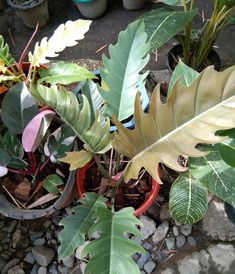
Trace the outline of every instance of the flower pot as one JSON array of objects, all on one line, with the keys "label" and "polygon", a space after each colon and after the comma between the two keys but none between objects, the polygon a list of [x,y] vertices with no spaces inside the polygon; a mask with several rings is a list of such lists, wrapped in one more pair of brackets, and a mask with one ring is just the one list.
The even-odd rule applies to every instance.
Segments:
[{"label": "flower pot", "polygon": [[15,0],[7,0],[7,2],[10,6],[16,10],[16,14],[20,17],[21,17],[27,27],[31,28],[35,28],[35,27],[38,21],[39,23],[40,28],[41,27],[45,26],[49,19],[48,2],[48,0],[29,0],[22,3],[19,3]]},{"label": "flower pot", "polygon": [[83,16],[87,18],[92,19],[96,18],[102,15],[105,11],[107,7],[107,0],[74,0],[74,1],[78,8],[80,12]]},{"label": "flower pot", "polygon": [[[180,56],[182,59],[183,54],[183,50],[182,46],[183,45],[177,44],[169,51],[167,61],[167,65],[170,71],[172,72],[177,64],[177,60],[178,60]],[[220,58],[218,54],[215,50],[212,50],[208,56],[207,60],[206,61],[205,66],[198,70],[199,72],[201,71],[205,68],[210,65],[214,65],[215,70],[219,71],[221,67],[221,62]]]},{"label": "flower pot", "polygon": [[147,0],[123,0],[123,4],[124,8],[125,8],[129,10],[138,10],[144,7],[144,5],[149,1]]},{"label": "flower pot", "polygon": [[[158,184],[155,180],[151,179],[151,190],[147,195],[147,197],[143,204],[136,209],[134,213],[134,215],[138,217],[139,216],[147,210],[153,203],[155,199],[158,194],[160,188],[160,184]],[[87,171],[91,164],[91,162],[87,164],[82,168],[78,169],[76,175],[76,187],[79,199],[80,198],[82,198],[84,193],[86,192],[84,182],[85,176]]]}]

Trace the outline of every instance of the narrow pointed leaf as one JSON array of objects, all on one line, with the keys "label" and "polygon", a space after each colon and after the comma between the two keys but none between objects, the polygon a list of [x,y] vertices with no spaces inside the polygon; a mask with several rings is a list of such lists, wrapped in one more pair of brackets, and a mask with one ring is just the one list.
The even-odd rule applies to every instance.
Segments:
[{"label": "narrow pointed leaf", "polygon": [[169,203],[169,207],[172,217],[176,220],[182,224],[189,224],[194,223],[202,219],[206,212],[208,204],[208,193],[207,188],[191,175],[189,171],[181,174],[176,180],[173,184],[170,191]]},{"label": "narrow pointed leaf", "polygon": [[93,216],[96,209],[100,207],[105,207],[106,198],[100,197],[95,193],[85,193],[84,198],[78,201],[82,204],[77,206],[72,209],[72,214],[64,218],[60,223],[60,225],[64,226],[63,230],[60,232],[59,237],[61,244],[58,250],[59,258],[61,259],[70,255],[73,254],[76,248],[84,244],[85,240],[85,235],[87,234],[93,223]]},{"label": "narrow pointed leaf", "polygon": [[68,21],[64,24],[61,24],[55,31],[51,38],[48,40],[47,36],[43,38],[40,43],[36,43],[33,53],[29,52],[29,59],[30,63],[34,66],[39,66],[40,64],[49,63],[48,57],[57,57],[59,52],[63,51],[66,47],[70,47],[75,46],[78,42],[76,41],[84,38],[84,35],[89,29],[91,22],[90,20],[83,20],[79,19],[75,21]]},{"label": "narrow pointed leaf", "polygon": [[101,88],[99,90],[103,98],[106,100],[107,104],[105,111],[110,117],[114,114],[118,120],[122,121],[132,115],[134,111],[133,105],[135,96],[139,90],[139,88],[145,80],[147,74],[140,75],[141,70],[145,67],[149,60],[149,55],[147,55],[148,47],[146,41],[147,35],[144,30],[144,25],[143,21],[139,20],[128,25],[127,29],[119,33],[118,41],[116,45],[110,45],[109,48],[110,58],[103,56],[104,67],[100,72],[102,79],[108,87],[108,91]]},{"label": "narrow pointed leaf", "polygon": [[135,129],[131,130],[124,128],[116,118],[115,123],[118,129],[118,133],[115,136],[113,143],[114,148],[131,159],[125,170],[125,180],[127,181],[131,178],[137,179],[139,171],[143,166],[157,181],[161,181],[156,171],[160,161],[169,167],[178,171],[185,171],[186,168],[181,166],[178,162],[178,158],[181,154],[185,157],[200,157],[206,155],[208,152],[198,150],[195,146],[199,143],[215,144],[220,142],[224,137],[214,135],[216,131],[235,127],[234,108],[235,110],[235,67],[231,67],[222,72],[217,72],[211,67],[210,67],[202,72],[190,86],[186,87],[179,82],[176,83],[170,96],[169,96],[166,104],[161,103],[159,85],[155,90],[152,96],[149,112],[146,113],[142,110],[138,96],[135,105]]},{"label": "narrow pointed leaf", "polygon": [[9,51],[9,47],[7,43],[6,44],[2,35],[0,35],[0,61],[2,60],[6,66],[11,66],[15,62],[13,57],[12,56]]},{"label": "narrow pointed leaf", "polygon": [[126,233],[130,233],[138,237],[142,237],[136,226],[141,224],[139,220],[133,215],[135,209],[131,208],[125,208],[113,214],[107,208],[101,207],[96,209],[96,212],[94,216],[96,221],[90,230],[88,235],[92,235],[95,231],[102,233],[100,238],[88,244],[82,251],[82,258],[90,254],[90,260],[85,270],[85,273],[100,274],[100,273],[131,274],[136,274],[140,273],[139,268],[133,260],[132,255],[137,252],[143,253],[144,249],[138,244],[125,236]]}]

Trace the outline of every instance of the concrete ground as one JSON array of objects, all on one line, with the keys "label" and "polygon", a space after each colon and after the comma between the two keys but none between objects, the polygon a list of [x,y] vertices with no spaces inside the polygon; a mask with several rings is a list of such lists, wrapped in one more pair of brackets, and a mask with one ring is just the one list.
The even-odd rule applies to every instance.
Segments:
[{"label": "concrete ground", "polygon": [[[111,3],[106,13],[101,17],[93,21],[90,31],[87,33],[84,40],[80,41],[78,45],[72,48],[67,49],[57,58],[61,60],[76,60],[82,58],[87,58],[100,60],[102,53],[107,53],[107,47],[103,50],[96,54],[95,52],[104,45],[116,42],[118,34],[121,30],[125,29],[127,25],[145,11],[164,6],[158,3],[150,3],[143,9],[139,11],[128,11],[124,9],[120,0],[109,0]],[[12,9],[8,8],[2,13],[0,13],[0,32],[4,33],[4,36],[9,45],[14,56],[18,60],[25,46],[33,31],[25,26],[20,18],[17,17]],[[70,0],[49,0],[50,18],[49,24],[40,30],[35,39],[37,41],[46,36],[49,38],[58,25],[68,20],[75,20],[82,17],[74,3]],[[235,52],[234,48],[235,36],[235,27],[230,27],[223,31],[216,44],[224,66],[235,64]],[[175,40],[171,40],[158,51],[158,62],[155,61],[155,54],[151,54],[151,59],[148,68],[154,70],[166,68],[166,55]],[[202,10],[206,15],[210,14],[210,1],[204,1],[198,0],[197,3],[199,8],[197,22],[197,26],[201,24],[201,18]]]}]

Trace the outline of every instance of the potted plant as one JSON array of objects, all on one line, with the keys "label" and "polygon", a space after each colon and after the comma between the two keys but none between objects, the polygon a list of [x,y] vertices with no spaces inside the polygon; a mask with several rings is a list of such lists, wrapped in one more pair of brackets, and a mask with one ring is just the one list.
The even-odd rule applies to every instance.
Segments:
[{"label": "potted plant", "polygon": [[[84,144],[83,149],[77,152],[70,152],[60,160],[70,164],[71,170],[83,167],[93,159],[106,179],[104,187],[111,186],[111,200],[107,203],[107,199],[92,192],[85,193],[78,206],[74,207],[72,214],[66,217],[61,223],[64,227],[60,235],[61,245],[59,249],[59,257],[63,258],[74,252],[77,247],[84,244],[86,237],[92,237],[93,233],[100,232],[98,239],[91,242],[83,249],[82,257],[89,255],[89,260],[85,272],[94,274],[104,272],[126,274],[141,273],[131,256],[136,252],[142,252],[143,248],[129,239],[128,234],[140,236],[136,226],[141,224],[134,216],[134,209],[129,207],[115,211],[115,194],[122,181],[139,180],[144,168],[156,182],[162,183],[157,170],[160,163],[164,164],[168,167],[182,173],[172,186],[170,194],[170,208],[172,216],[181,223],[192,223],[202,218],[206,210],[208,190],[220,197],[231,204],[235,203],[233,180],[225,180],[226,171],[233,172],[226,164],[219,168],[223,163],[218,153],[214,154],[215,145],[211,147],[199,146],[201,144],[215,144],[223,141],[224,137],[217,135],[218,131],[235,127],[235,120],[233,116],[235,97],[235,67],[231,67],[220,73],[209,67],[200,74],[188,72],[186,67],[178,69],[178,75],[174,75],[173,83],[166,103],[162,103],[160,95],[160,85],[156,87],[151,97],[149,109],[147,113],[142,109],[140,97],[137,93],[136,85],[139,84],[139,89],[143,88],[144,78],[139,72],[147,63],[148,55],[147,35],[144,30],[143,21],[139,20],[129,25],[126,31],[120,33],[117,44],[109,46],[110,58],[104,57],[103,61],[105,68],[101,71],[102,83],[94,92],[81,95],[80,103],[74,100],[74,94],[58,87],[54,86],[49,87],[38,85],[32,90],[34,97],[53,108],[60,116],[63,121],[72,127],[75,133]],[[121,122],[123,117],[127,115],[126,110],[133,111],[128,105],[133,98],[133,86],[136,94],[135,102],[131,102],[134,111],[135,129],[126,129]],[[113,152],[118,155],[118,163],[126,162],[125,168],[113,176]],[[109,133],[109,117],[105,119],[103,113],[112,118],[118,130],[113,134]],[[105,111],[97,112],[93,110],[100,110],[96,103],[100,95],[105,101]],[[223,183],[218,185],[218,179],[224,175]],[[108,162],[102,161],[104,157],[109,157]],[[214,176],[215,180],[210,180],[210,175]],[[71,102],[75,102],[71,107]]]},{"label": "potted plant", "polygon": [[7,0],[8,5],[14,9],[16,10],[16,14],[22,19],[26,26],[30,28],[35,28],[36,25],[39,21],[39,26],[41,27],[45,26],[49,19],[48,2],[47,0]]},{"label": "potted plant", "polygon": [[[33,53],[29,52],[28,63],[23,62],[33,38],[36,34],[36,30],[25,49],[18,63],[15,62],[4,39],[0,35],[0,66],[1,116],[0,144],[1,158],[1,194],[0,213],[6,216],[18,219],[27,219],[38,218],[50,214],[65,204],[73,190],[75,172],[68,172],[68,168],[63,167],[64,165],[59,163],[58,158],[73,147],[74,135],[73,130],[62,122],[48,106],[43,106],[34,100],[30,92],[35,82],[65,86],[84,80],[96,77],[86,69],[74,64],[59,62],[47,67],[41,65],[48,62],[47,58],[56,56],[67,47],[76,45],[78,40],[82,39],[89,28],[90,21],[79,20],[68,22],[59,26],[50,39],[44,38],[41,43],[37,43]],[[54,204],[42,209],[30,209],[41,205],[58,197]],[[45,188],[50,192],[45,196]],[[33,202],[35,196],[38,201]],[[38,196],[42,192],[42,197]]]},{"label": "potted plant", "polygon": [[[220,60],[217,54],[213,49],[214,44],[221,30],[225,27],[234,23],[234,17],[233,19],[235,2],[226,0],[220,1],[212,0],[213,8],[211,16],[204,25],[201,30],[197,31],[193,29],[193,22],[189,21],[184,28],[184,32],[176,35],[175,37],[179,43],[169,54],[169,64],[172,70],[173,70],[179,59],[179,57],[182,58],[183,62],[196,70],[202,71],[207,65],[213,64],[218,71],[220,64]],[[166,9],[158,9],[143,15],[146,26],[146,30],[151,41],[151,49],[152,51],[156,50],[154,39],[159,40],[154,34],[159,25],[159,18],[161,18],[161,13],[166,13]],[[192,0],[188,1],[171,1],[161,0],[160,2],[170,5],[182,5],[185,13],[196,13],[197,10],[195,1]],[[179,18],[175,21],[171,21],[170,30],[176,28],[179,22]],[[168,26],[165,29],[169,33]],[[164,24],[165,17],[162,22]],[[173,14],[176,11],[172,10]]]},{"label": "potted plant", "polygon": [[92,19],[96,18],[100,16],[106,11],[107,5],[107,0],[73,0],[74,2],[77,6],[80,12],[83,16],[87,18]]},{"label": "potted plant", "polygon": [[129,10],[137,10],[143,8],[144,6],[148,1],[149,0],[123,0],[123,4],[124,8],[128,9]]}]

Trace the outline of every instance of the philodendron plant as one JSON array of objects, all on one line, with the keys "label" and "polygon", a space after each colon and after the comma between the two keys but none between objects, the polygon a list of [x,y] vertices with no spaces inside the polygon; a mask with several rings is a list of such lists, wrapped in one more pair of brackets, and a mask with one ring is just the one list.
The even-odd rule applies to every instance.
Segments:
[{"label": "philodendron plant", "polygon": [[[139,20],[129,25],[126,30],[120,33],[117,44],[109,46],[110,58],[103,57],[104,67],[101,71],[101,85],[88,82],[78,100],[73,93],[60,86],[53,85],[49,86],[35,85],[31,92],[37,99],[53,108],[65,123],[72,127],[76,135],[84,144],[83,149],[76,152],[70,152],[60,160],[70,164],[71,170],[85,165],[93,158],[113,189],[112,194],[112,202],[115,200],[115,191],[122,180],[138,179],[143,167],[158,183],[162,183],[157,170],[160,163],[182,173],[172,187],[170,195],[170,207],[172,216],[181,223],[194,223],[204,216],[207,205],[207,196],[208,190],[231,204],[235,204],[234,191],[234,183],[222,174],[227,171],[234,172],[224,162],[222,166],[219,154],[214,152],[218,145],[223,146],[225,137],[218,135],[218,131],[235,128],[235,67],[231,67],[221,73],[214,71],[213,67],[209,67],[200,74],[190,70],[184,65],[172,79],[166,104],[161,101],[159,84],[152,93],[149,111],[142,110],[141,99],[137,91],[144,88],[146,74],[141,76],[140,72],[147,63],[149,50],[143,21]],[[136,252],[142,252],[143,248],[129,239],[128,235],[141,236],[136,226],[141,224],[133,215],[134,208],[126,208],[116,211],[112,204],[111,210],[107,208],[106,199],[94,193],[85,193],[84,198],[79,201],[79,205],[73,208],[71,215],[60,222],[64,227],[60,235],[61,245],[59,249],[59,257],[63,258],[73,253],[78,246],[82,246],[87,238],[92,238],[93,233],[98,232],[99,237],[84,247],[82,253],[82,259],[89,255],[89,261],[84,273],[98,274],[103,273],[137,274],[141,273],[131,256]],[[130,160],[118,180],[114,185],[109,163],[102,164],[100,158],[112,148],[119,155],[123,155]],[[134,108],[135,129],[125,128],[120,121],[132,113]],[[109,116],[117,128],[117,132],[109,133]],[[188,165],[182,166],[178,160],[183,156],[188,161]],[[213,147],[208,148],[203,144],[209,144]],[[219,133],[224,135],[229,134],[225,132]]]}]

